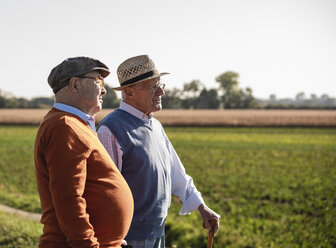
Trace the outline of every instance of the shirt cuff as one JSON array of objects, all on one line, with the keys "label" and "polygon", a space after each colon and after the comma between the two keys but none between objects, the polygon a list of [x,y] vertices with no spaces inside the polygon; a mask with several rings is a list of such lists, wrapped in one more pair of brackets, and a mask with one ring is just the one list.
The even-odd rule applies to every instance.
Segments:
[{"label": "shirt cuff", "polygon": [[192,194],[183,204],[179,212],[179,215],[185,215],[189,214],[194,211],[198,209],[198,207],[202,204],[204,204],[204,201],[202,197],[200,192],[198,192],[193,194]]}]

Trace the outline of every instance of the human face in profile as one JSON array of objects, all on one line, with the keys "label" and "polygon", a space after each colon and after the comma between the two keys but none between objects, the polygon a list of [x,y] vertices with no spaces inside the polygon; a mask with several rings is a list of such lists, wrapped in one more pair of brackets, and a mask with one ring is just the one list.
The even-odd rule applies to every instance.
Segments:
[{"label": "human face in profile", "polygon": [[160,79],[160,78],[153,78],[155,79],[150,79],[135,85],[132,88],[132,94],[133,92],[132,98],[130,104],[147,115],[149,115],[154,112],[158,111],[162,109],[162,103],[161,98],[164,94],[164,84],[161,84]]},{"label": "human face in profile", "polygon": [[79,78],[80,81],[78,85],[80,99],[79,100],[83,111],[91,116],[93,116],[102,109],[103,97],[107,92],[105,88],[103,87],[104,81],[104,79],[98,71],[92,71],[80,77]]}]

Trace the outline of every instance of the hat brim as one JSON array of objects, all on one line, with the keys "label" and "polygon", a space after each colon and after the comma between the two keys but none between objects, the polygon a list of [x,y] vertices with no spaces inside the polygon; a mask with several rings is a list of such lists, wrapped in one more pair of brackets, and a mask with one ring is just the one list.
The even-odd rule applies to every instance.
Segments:
[{"label": "hat brim", "polygon": [[150,79],[156,78],[166,75],[171,74],[167,72],[162,72],[164,73],[159,73],[158,75],[154,75],[150,77],[140,80],[131,84],[123,85],[125,86],[116,87],[112,87],[113,90],[117,90],[118,91],[130,86],[146,81]]},{"label": "hat brim", "polygon": [[91,71],[88,72],[95,71],[99,71],[99,72],[104,78],[108,76],[110,73],[111,72],[107,69],[103,67],[95,67],[89,70]]}]

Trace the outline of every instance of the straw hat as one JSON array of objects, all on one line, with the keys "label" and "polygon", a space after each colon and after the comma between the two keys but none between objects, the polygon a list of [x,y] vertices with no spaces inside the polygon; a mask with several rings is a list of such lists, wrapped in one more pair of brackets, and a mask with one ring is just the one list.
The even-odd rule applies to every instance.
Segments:
[{"label": "straw hat", "polygon": [[120,87],[115,87],[111,89],[117,90],[121,90],[126,87],[148,80],[153,78],[157,78],[170,73],[166,73],[168,72],[159,73],[155,67],[154,62],[150,59],[148,55],[142,55],[130,58],[121,63],[117,69],[117,74],[120,85]]}]

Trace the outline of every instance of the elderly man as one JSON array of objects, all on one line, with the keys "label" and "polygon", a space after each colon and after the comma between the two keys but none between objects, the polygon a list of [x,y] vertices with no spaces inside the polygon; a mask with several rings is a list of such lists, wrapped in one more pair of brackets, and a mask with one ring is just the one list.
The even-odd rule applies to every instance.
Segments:
[{"label": "elderly man", "polygon": [[34,152],[36,179],[43,212],[41,222],[44,226],[40,241],[39,247],[43,248],[56,247],[120,247],[129,229],[133,213],[133,199],[129,187],[110,157],[100,142],[95,131],[94,116],[102,107],[102,96],[107,93],[103,86],[105,77],[110,73],[108,67],[98,60],[86,57],[76,57],[67,59],[53,69],[48,78],[48,82],[55,94],[56,103],[44,118],[37,133]]},{"label": "elderly man", "polygon": [[184,215],[198,209],[203,219],[204,226],[210,230],[209,220],[215,220],[216,224],[212,231],[216,233],[219,226],[219,215],[214,212],[206,206],[200,194],[194,185],[192,178],[185,173],[185,169],[163,129],[159,121],[153,118],[153,113],[162,109],[161,98],[164,93],[164,84],[160,84],[160,77],[169,73],[158,73],[153,62],[147,55],[141,55],[126,60],[118,67],[117,72],[120,86],[113,89],[122,91],[123,100],[119,108],[105,117],[100,124],[98,130],[98,137],[130,186],[134,199],[134,215],[130,229],[126,237],[127,243],[131,244],[133,248],[151,248],[164,247],[164,226],[171,200],[171,194],[176,195],[184,202],[179,214]]}]

